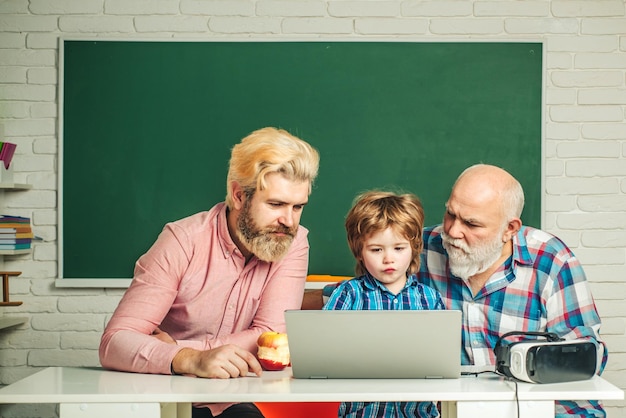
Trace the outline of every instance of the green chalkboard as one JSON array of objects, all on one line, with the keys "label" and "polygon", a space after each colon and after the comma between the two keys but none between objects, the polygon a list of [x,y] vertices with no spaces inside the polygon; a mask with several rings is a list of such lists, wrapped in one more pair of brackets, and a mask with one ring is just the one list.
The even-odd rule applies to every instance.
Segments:
[{"label": "green chalkboard", "polygon": [[413,192],[423,200],[427,224],[439,223],[452,182],[466,166],[479,162],[501,165],[521,180],[528,201],[522,218],[526,224],[541,226],[541,147],[542,43],[431,42],[228,42],[63,40],[61,50],[62,138],[60,196],[60,278],[131,278],[135,260],[150,247],[165,223],[205,210],[224,199],[227,167],[231,147],[250,132],[264,126],[281,127],[310,142],[321,154],[320,174],[301,221],[310,231],[310,274],[352,275],[354,263],[346,243],[343,221],[355,195],[367,189],[381,188]]}]

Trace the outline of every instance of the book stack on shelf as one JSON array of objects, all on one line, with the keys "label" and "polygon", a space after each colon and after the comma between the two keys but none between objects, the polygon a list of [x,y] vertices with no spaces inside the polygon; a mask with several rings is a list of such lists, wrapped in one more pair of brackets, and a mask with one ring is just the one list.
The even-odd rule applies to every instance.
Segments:
[{"label": "book stack on shelf", "polygon": [[0,218],[0,251],[15,250],[27,250],[31,248],[32,239],[34,237],[30,223],[30,218],[17,216],[12,216],[2,215]]}]

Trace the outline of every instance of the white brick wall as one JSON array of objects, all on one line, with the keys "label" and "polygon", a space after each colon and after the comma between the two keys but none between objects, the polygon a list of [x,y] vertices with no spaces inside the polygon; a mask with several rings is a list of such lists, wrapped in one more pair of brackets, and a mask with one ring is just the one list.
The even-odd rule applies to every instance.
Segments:
[{"label": "white brick wall", "polygon": [[[20,307],[0,308],[5,315],[27,316],[30,320],[22,326],[0,331],[0,384],[8,384],[47,366],[96,366],[99,337],[105,323],[124,290],[117,289],[56,289],[53,282],[57,274],[56,247],[58,121],[57,84],[59,35],[134,38],[253,38],[290,39],[296,38],[371,39],[387,38],[430,40],[545,40],[546,56],[544,178],[545,208],[544,227],[563,238],[575,251],[585,265],[604,324],[602,332],[611,352],[605,378],[626,390],[626,134],[626,0],[509,0],[489,1],[261,0],[0,0],[0,124],[4,125],[6,139],[19,144],[14,163],[16,180],[33,184],[33,190],[0,194],[0,207],[32,218],[36,234],[44,238],[29,256],[4,257],[4,269],[23,271],[22,276],[11,280],[11,298],[25,302]],[[0,405],[1,417],[57,417],[56,405]],[[626,402],[606,401],[609,417],[626,417]]]}]

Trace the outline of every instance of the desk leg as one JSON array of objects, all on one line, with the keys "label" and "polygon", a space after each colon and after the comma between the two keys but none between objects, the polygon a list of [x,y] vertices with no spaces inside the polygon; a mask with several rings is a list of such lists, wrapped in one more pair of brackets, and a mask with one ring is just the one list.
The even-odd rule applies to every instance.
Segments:
[{"label": "desk leg", "polygon": [[135,418],[161,418],[161,407],[159,403],[60,403],[60,418],[110,418],[114,417]]},{"label": "desk leg", "polygon": [[449,415],[450,418],[454,417],[459,418],[476,418],[474,417],[489,418],[515,417],[524,418],[554,418],[554,401],[519,401],[519,416],[517,411],[518,403],[513,401],[458,401],[456,405],[456,415]]},{"label": "desk leg", "polygon": [[161,418],[191,418],[192,414],[192,408],[191,403],[165,403],[161,405]]}]

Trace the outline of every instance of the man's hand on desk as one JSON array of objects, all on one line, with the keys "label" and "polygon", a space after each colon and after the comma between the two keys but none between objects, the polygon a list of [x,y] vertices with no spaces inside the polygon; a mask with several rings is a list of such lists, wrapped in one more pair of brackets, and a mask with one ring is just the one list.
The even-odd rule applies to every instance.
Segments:
[{"label": "man's hand on desk", "polygon": [[230,344],[209,350],[201,351],[189,348],[184,348],[176,354],[172,362],[172,371],[177,374],[192,375],[199,377],[212,378],[218,378],[245,377],[251,372],[259,376],[262,374],[262,367],[254,355],[243,348]]}]

